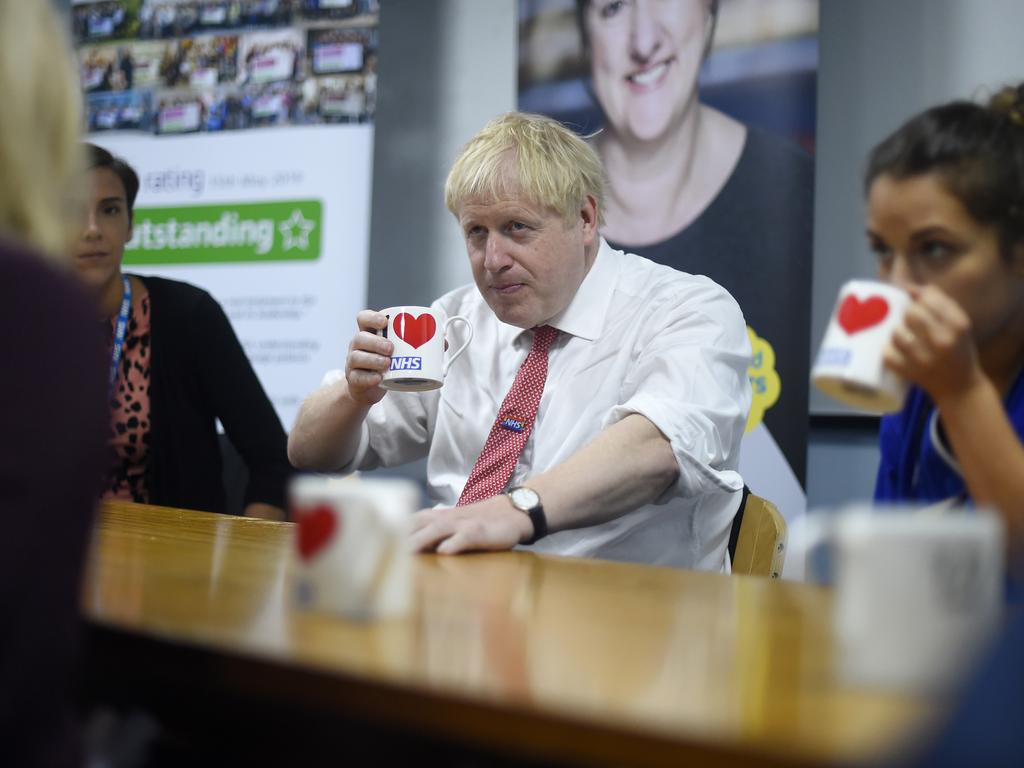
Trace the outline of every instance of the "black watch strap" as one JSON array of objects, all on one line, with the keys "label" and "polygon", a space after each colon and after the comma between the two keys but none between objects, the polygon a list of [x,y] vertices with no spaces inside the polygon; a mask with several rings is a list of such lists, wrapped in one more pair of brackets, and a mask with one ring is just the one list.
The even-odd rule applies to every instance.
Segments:
[{"label": "black watch strap", "polygon": [[547,535],[548,531],[546,515],[541,504],[537,505],[529,509],[527,513],[533,525],[534,531],[533,535],[524,543],[528,545],[532,545]]}]

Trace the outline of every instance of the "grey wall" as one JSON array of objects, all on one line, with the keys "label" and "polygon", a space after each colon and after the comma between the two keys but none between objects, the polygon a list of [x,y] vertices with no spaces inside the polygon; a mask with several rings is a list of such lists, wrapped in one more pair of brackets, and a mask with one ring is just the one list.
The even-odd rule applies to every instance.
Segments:
[{"label": "grey wall", "polygon": [[381,3],[379,92],[376,116],[368,300],[372,308],[400,304],[428,304],[444,292],[471,280],[465,249],[457,225],[443,203],[444,180],[458,148],[494,116],[516,108],[517,10],[515,0],[387,0]]}]

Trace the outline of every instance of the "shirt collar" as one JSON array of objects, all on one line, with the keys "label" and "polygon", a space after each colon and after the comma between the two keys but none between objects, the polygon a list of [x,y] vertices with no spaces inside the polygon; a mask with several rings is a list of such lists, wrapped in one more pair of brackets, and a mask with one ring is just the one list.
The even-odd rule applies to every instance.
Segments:
[{"label": "shirt collar", "polygon": [[547,324],[556,328],[564,333],[590,341],[598,339],[602,333],[619,273],[621,253],[612,249],[602,237],[594,261],[569,305],[551,320]]}]

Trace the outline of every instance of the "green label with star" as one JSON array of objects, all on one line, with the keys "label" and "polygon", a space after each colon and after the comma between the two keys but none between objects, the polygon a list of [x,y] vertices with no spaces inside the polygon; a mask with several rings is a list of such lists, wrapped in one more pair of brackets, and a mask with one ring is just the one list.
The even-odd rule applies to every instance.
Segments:
[{"label": "green label with star", "polygon": [[322,204],[318,199],[259,203],[221,204],[134,209],[133,238],[126,247],[124,262],[130,265],[157,265],[315,260],[321,255]]}]

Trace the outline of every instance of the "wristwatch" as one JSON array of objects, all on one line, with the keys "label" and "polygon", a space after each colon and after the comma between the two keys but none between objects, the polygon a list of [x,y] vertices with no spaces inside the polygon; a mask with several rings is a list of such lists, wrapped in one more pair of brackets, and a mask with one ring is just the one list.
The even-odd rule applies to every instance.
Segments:
[{"label": "wristwatch", "polygon": [[534,490],[524,486],[517,486],[508,490],[505,494],[515,508],[528,515],[533,525],[533,536],[524,543],[530,546],[547,535],[547,519],[539,496]]}]

